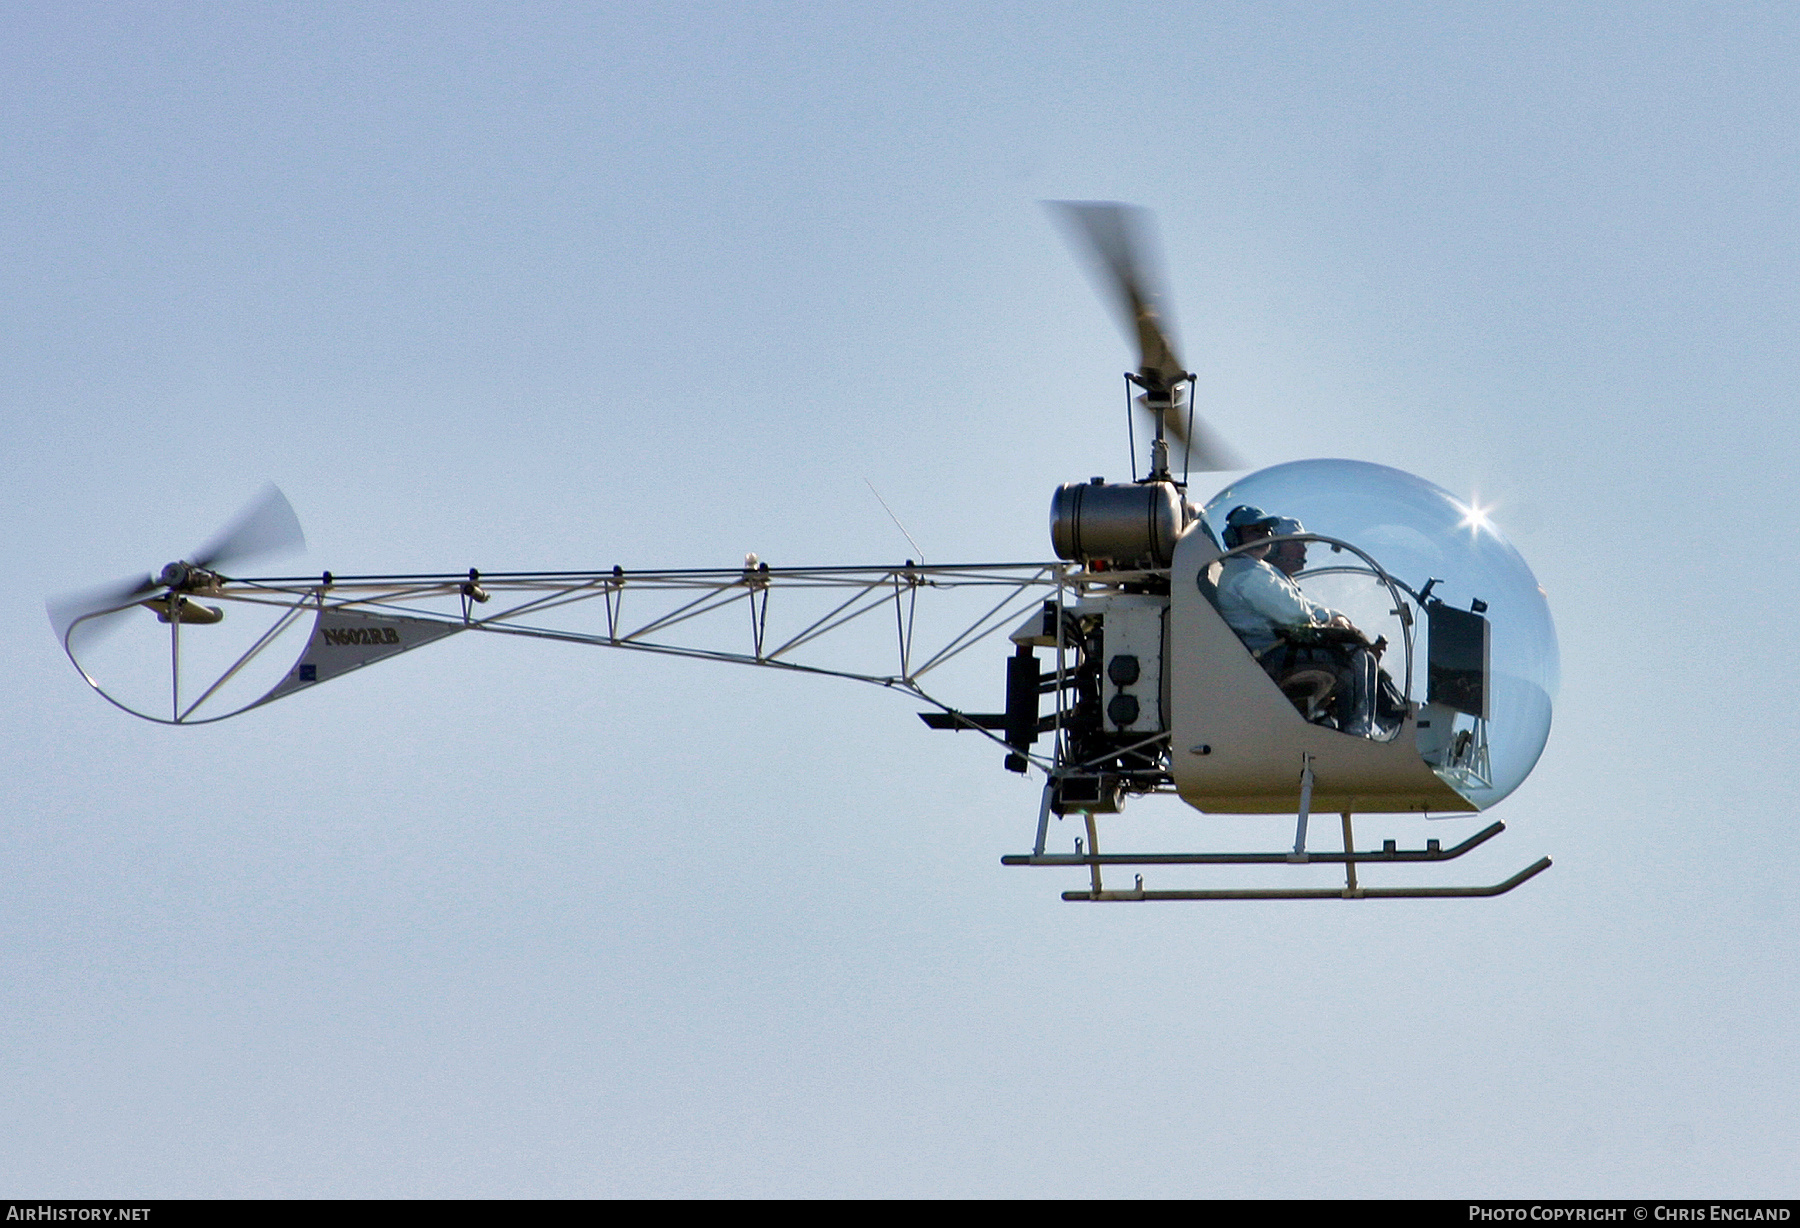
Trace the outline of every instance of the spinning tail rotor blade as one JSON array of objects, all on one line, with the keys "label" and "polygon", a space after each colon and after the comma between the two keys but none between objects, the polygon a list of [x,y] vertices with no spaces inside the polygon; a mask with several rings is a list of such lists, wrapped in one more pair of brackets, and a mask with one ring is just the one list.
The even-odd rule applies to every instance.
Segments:
[{"label": "spinning tail rotor blade", "polygon": [[[186,564],[208,571],[305,548],[304,536],[294,511],[279,489],[270,484]],[[139,602],[184,581],[173,577],[187,571],[174,563],[159,576],[153,575],[55,597],[46,602],[46,611],[60,642],[70,648],[77,640],[85,647],[91,646],[122,624],[122,615]]]},{"label": "spinning tail rotor blade", "polygon": [[[79,591],[52,598],[46,602],[46,611],[59,642],[68,646],[72,627],[76,640],[90,646],[106,636],[120,624],[120,616],[141,600],[162,588],[153,577],[145,576],[93,589]],[[79,628],[74,625],[91,613],[102,616],[81,621]]]},{"label": "spinning tail rotor blade", "polygon": [[235,564],[299,551],[305,548],[304,534],[292,507],[278,488],[270,483],[230,524],[207,543],[191,561],[195,566],[208,570],[221,570]]}]

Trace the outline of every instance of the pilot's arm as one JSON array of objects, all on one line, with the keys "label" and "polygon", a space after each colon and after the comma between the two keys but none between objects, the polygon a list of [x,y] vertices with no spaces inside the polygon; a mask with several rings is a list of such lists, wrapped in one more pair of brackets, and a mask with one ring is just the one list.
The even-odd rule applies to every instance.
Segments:
[{"label": "pilot's arm", "polygon": [[1337,618],[1347,625],[1349,621],[1337,612],[1307,599],[1293,583],[1270,567],[1262,566],[1249,570],[1241,579],[1238,590],[1246,603],[1277,626],[1296,628],[1329,625]]},{"label": "pilot's arm", "polygon": [[1245,576],[1240,590],[1254,609],[1277,626],[1290,628],[1329,627],[1355,633],[1365,645],[1370,644],[1369,637],[1354,625],[1347,615],[1307,599],[1292,580],[1269,567],[1259,567]]}]

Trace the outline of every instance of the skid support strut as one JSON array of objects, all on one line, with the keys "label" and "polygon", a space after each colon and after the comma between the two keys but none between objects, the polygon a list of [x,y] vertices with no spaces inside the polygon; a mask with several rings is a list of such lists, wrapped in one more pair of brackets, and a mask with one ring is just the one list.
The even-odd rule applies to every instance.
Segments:
[{"label": "skid support strut", "polygon": [[[1288,859],[1295,863],[1307,863],[1306,840],[1314,778],[1311,766],[1312,755],[1303,752],[1302,757],[1301,791],[1294,848]],[[1346,851],[1350,850],[1347,843]]]},{"label": "skid support strut", "polygon": [[[1552,861],[1546,856],[1498,884],[1473,886],[1411,887],[1366,887],[1359,879],[1359,862],[1435,862],[1456,859],[1504,832],[1505,824],[1496,821],[1447,850],[1434,838],[1421,849],[1399,849],[1394,840],[1384,840],[1379,850],[1357,851],[1351,810],[1340,810],[1343,852],[1307,852],[1308,825],[1316,783],[1312,755],[1303,753],[1299,778],[1299,803],[1293,848],[1277,852],[1153,853],[1101,853],[1095,812],[1070,807],[1069,813],[1081,813],[1086,837],[1075,839],[1075,853],[1046,853],[1047,828],[1056,780],[1046,781],[1032,853],[1002,856],[1002,865],[1084,867],[1090,876],[1088,890],[1062,892],[1063,900],[1085,902],[1316,899],[1472,898],[1502,895],[1550,867]],[[1146,890],[1140,873],[1130,890],[1108,889],[1102,879],[1106,866],[1302,865],[1315,863],[1344,865],[1344,881],[1341,887]]]}]

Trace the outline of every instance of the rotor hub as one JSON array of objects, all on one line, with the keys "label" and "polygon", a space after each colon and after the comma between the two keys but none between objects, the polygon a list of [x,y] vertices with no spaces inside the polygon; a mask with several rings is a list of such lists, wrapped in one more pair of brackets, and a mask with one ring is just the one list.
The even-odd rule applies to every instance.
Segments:
[{"label": "rotor hub", "polygon": [[201,592],[217,588],[220,578],[217,573],[184,561],[168,563],[157,576],[157,583],[175,591],[186,592]]}]

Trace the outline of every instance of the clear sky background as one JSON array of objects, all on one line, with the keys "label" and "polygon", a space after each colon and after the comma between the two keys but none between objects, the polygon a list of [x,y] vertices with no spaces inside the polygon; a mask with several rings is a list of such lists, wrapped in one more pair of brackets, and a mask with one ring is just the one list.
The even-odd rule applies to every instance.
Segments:
[{"label": "clear sky background", "polygon": [[[0,24],[0,476],[6,492],[0,926],[0,1188],[11,1195],[1080,1195],[1793,1196],[1800,1160],[1794,701],[1796,320],[1800,16],[1788,5],[1430,4],[10,5]],[[459,637],[220,726],[176,731],[133,720],[94,697],[60,655],[42,614],[45,595],[151,569],[195,547],[269,479],[288,492],[311,542],[292,570],[387,571],[811,563],[893,563],[910,551],[864,483],[874,483],[933,561],[1044,558],[1054,486],[1128,468],[1119,404],[1126,349],[1039,199],[1123,198],[1155,209],[1200,406],[1258,464],[1329,455],[1393,464],[1489,504],[1548,589],[1564,655],[1556,728],[1539,770],[1498,812],[1510,833],[1455,866],[1389,871],[1383,881],[1493,882],[1547,852],[1554,870],[1501,900],[1085,907],[1057,900],[1080,877],[998,865],[1030,843],[1038,788],[1003,772],[990,745],[926,730],[903,700],[871,688],[607,651]],[[1214,820],[1154,805],[1131,812],[1197,846],[1281,847],[1292,820]],[[1457,837],[1472,824],[1366,820],[1367,839]]]}]

